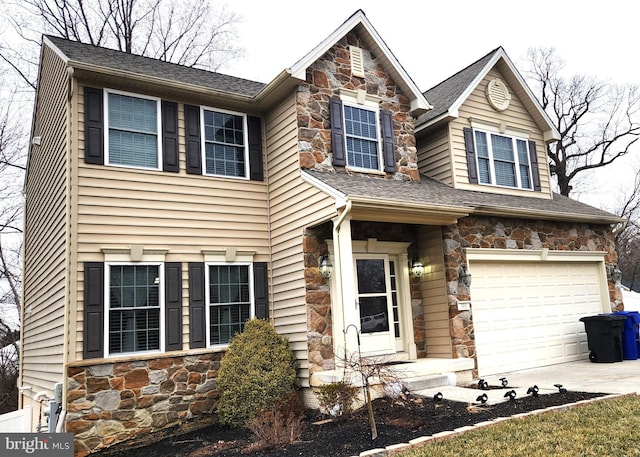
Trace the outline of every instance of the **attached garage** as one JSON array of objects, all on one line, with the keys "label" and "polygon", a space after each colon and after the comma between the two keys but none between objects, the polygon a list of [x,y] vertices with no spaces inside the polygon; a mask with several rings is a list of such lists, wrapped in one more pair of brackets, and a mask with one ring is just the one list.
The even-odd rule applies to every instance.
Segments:
[{"label": "attached garage", "polygon": [[532,251],[470,250],[466,253],[473,278],[471,289],[473,322],[479,375],[484,376],[584,359],[588,357],[587,341],[583,323],[579,321],[580,317],[609,311],[606,276],[604,269],[604,253],[590,252]]}]

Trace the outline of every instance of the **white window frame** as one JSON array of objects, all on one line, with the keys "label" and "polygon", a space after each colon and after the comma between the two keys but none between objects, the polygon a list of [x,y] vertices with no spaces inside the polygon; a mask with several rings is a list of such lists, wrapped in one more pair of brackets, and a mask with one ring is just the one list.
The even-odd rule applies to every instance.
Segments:
[{"label": "white window frame", "polygon": [[[165,347],[165,335],[166,331],[165,324],[165,289],[164,266],[164,262],[105,262],[104,275],[104,350],[105,358],[111,358],[132,355],[162,353]],[[109,349],[109,342],[110,338],[109,331],[111,305],[110,298],[110,271],[112,266],[157,266],[159,275],[159,306],[160,310],[159,325],[159,349],[155,350],[126,352],[121,352],[110,354]]]},{"label": "white window frame", "polygon": [[[473,136],[476,166],[478,171],[478,183],[482,185],[497,187],[508,189],[516,189],[528,191],[534,191],[533,184],[532,168],[528,140],[527,136],[521,136],[515,135],[510,132],[501,132],[496,130],[484,128],[479,128],[473,127]],[[496,135],[511,139],[513,149],[515,170],[515,176],[516,186],[511,186],[497,183],[495,168],[495,160],[493,152],[493,147],[491,135]],[[480,169],[480,159],[478,151],[478,144],[476,138],[476,131],[486,135],[489,163],[489,167],[490,183],[481,182]],[[527,165],[529,172],[529,187],[523,187],[520,166],[525,164],[520,163],[517,145],[518,140],[524,141],[527,151]]]},{"label": "white window frame", "polygon": [[210,309],[214,306],[219,306],[222,304],[210,304],[210,266],[248,266],[249,300],[249,319],[255,317],[255,298],[254,289],[253,266],[253,262],[245,261],[235,261],[231,262],[219,261],[210,261],[205,263],[205,303],[206,339],[207,348],[225,348],[229,346],[229,343],[211,344],[211,330],[210,326],[211,322],[210,315]]},{"label": "white window frame", "polygon": [[[250,163],[249,162],[249,148],[248,129],[247,114],[245,113],[204,106],[200,106],[200,112],[201,138],[201,149],[202,171],[203,175],[234,179],[249,180]],[[206,168],[206,144],[207,142],[205,132],[205,119],[204,117],[205,111],[214,112],[238,116],[242,116],[243,122],[244,162],[244,176],[234,176],[222,174],[207,173]]]},{"label": "white window frame", "polygon": [[[109,89],[105,89],[103,93],[104,125],[104,133],[105,163],[107,165],[117,167],[148,170],[162,170],[162,160],[163,155],[162,148],[162,124],[161,99],[156,97]],[[156,129],[157,151],[157,167],[147,167],[123,164],[115,163],[111,163],[109,144],[109,133],[111,129],[109,115],[109,94],[114,94],[155,101],[156,103]]]},{"label": "white window frame", "polygon": [[[344,146],[346,161],[346,165],[348,169],[356,171],[369,172],[373,171],[382,173],[384,168],[384,160],[382,152],[382,131],[380,123],[380,110],[378,105],[366,102],[362,103],[354,103],[348,100],[342,99],[342,113],[344,137]],[[359,137],[347,134],[346,121],[346,115],[345,108],[350,107],[373,112],[376,125],[376,147],[378,162],[378,168],[367,168],[359,167],[349,163],[348,137],[361,138],[371,142],[371,138]]]}]

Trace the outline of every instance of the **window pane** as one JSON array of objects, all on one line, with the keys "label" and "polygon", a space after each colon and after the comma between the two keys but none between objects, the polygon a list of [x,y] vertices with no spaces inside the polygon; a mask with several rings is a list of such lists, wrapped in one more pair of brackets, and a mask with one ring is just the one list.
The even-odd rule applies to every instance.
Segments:
[{"label": "window pane", "polygon": [[246,150],[244,143],[244,116],[204,110],[205,151],[205,172],[209,174],[239,177],[245,177]]},{"label": "window pane", "polygon": [[358,289],[359,294],[377,293],[383,293],[386,291],[386,287],[384,263],[384,259],[357,259],[356,262]]},{"label": "window pane", "polygon": [[362,333],[372,333],[388,331],[389,329],[389,318],[387,310],[387,300],[386,296],[379,296],[375,297],[359,297],[361,329]]},{"label": "window pane", "polygon": [[250,318],[249,265],[209,265],[209,319],[210,341],[211,345],[228,343],[235,333],[241,332],[245,322]]},{"label": "window pane", "polygon": [[494,160],[500,160],[504,161],[515,162],[513,152],[513,144],[511,138],[498,135],[491,135],[492,148]]},{"label": "window pane", "polygon": [[344,105],[344,112],[346,135],[347,161],[349,166],[360,168],[378,170],[380,169],[378,135],[378,126],[375,112],[370,110]]},{"label": "window pane", "polygon": [[489,156],[487,142],[486,134],[484,132],[480,132],[476,131],[475,133],[476,147],[476,152],[478,157],[488,158]]},{"label": "window pane", "polygon": [[496,184],[501,185],[514,187],[516,186],[515,173],[515,169],[514,164],[510,163],[496,161],[494,164],[495,168],[496,180]]},{"label": "window pane", "polygon": [[148,168],[158,168],[157,108],[156,100],[151,100],[117,94],[109,93],[108,98],[109,128],[109,163]]},{"label": "window pane", "polygon": [[160,331],[159,266],[155,265],[111,265],[109,275],[109,354],[156,350],[160,350]]},{"label": "window pane", "polygon": [[130,130],[155,134],[157,133],[157,101],[118,94],[109,93],[108,97],[109,127],[117,129]]},{"label": "window pane", "polygon": [[529,163],[529,155],[528,151],[527,142],[523,140],[516,140],[518,155],[519,166],[521,185],[522,188],[531,188],[530,168]]}]

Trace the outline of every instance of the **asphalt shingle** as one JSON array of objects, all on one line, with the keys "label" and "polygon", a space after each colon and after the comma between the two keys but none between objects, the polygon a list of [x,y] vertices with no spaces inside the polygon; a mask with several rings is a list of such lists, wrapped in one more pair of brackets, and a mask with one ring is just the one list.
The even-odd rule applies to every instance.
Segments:
[{"label": "asphalt shingle", "polygon": [[207,88],[250,97],[255,96],[266,84],[219,73],[175,64],[155,59],[91,45],[47,35],[47,39],[72,61],[106,68],[134,73]]},{"label": "asphalt shingle", "polygon": [[433,109],[420,116],[416,122],[416,127],[438,117],[447,112],[453,104],[463,93],[500,48],[497,48],[467,67],[423,93],[427,99],[433,105]]},{"label": "asphalt shingle", "polygon": [[404,202],[423,203],[463,208],[469,208],[470,212],[487,208],[495,208],[497,212],[506,210],[514,212],[539,212],[541,219],[585,220],[585,218],[600,222],[605,221],[616,222],[616,216],[610,213],[561,195],[554,193],[552,199],[548,199],[455,189],[423,175],[418,183],[343,173],[332,173],[306,170],[302,173],[307,173],[346,196],[386,200],[397,200],[399,204]]}]

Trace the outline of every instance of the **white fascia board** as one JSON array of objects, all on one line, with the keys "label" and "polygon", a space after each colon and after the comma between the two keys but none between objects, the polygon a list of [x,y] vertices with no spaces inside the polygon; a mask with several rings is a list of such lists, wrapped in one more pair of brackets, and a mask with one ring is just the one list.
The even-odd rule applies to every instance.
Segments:
[{"label": "white fascia board", "polygon": [[380,53],[384,54],[385,57],[401,77],[411,92],[411,110],[426,111],[433,108],[391,52],[370,22],[362,10],[359,10],[332,33],[292,66],[288,70],[292,77],[302,80],[306,80],[306,69],[321,57],[345,35],[359,25],[362,25],[373,40]]},{"label": "white fascia board", "polygon": [[68,63],[70,60],[66,55],[45,36],[43,36],[43,44],[44,44],[56,53],[63,61],[63,62]]},{"label": "white fascia board", "polygon": [[336,207],[339,208],[345,205],[347,199],[347,195],[330,186],[322,181],[307,173],[301,170],[301,177],[303,181],[315,187],[327,195],[335,200]]}]

